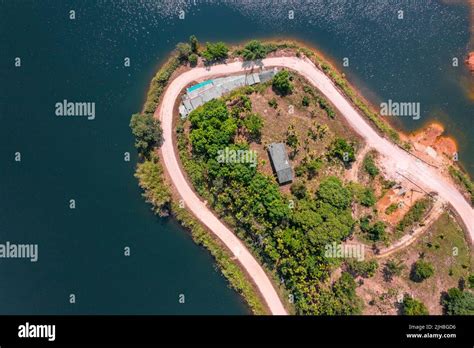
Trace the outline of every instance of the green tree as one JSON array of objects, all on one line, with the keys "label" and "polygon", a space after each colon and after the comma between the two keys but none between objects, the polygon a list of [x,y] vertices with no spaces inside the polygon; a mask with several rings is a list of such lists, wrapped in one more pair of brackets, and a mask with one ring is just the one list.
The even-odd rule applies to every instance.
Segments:
[{"label": "green tree", "polygon": [[378,268],[378,264],[376,260],[363,261],[359,261],[354,259],[350,259],[346,261],[346,264],[349,272],[354,276],[360,276],[364,278],[369,278],[374,276]]},{"label": "green tree", "polygon": [[193,53],[197,54],[198,52],[198,45],[199,45],[197,37],[195,35],[191,35],[189,39],[190,46]]},{"label": "green tree", "polygon": [[191,45],[187,43],[178,43],[176,47],[178,54],[178,58],[182,61],[186,61],[192,52],[191,47]]},{"label": "green tree", "polygon": [[324,110],[328,116],[329,117],[332,119],[334,119],[336,114],[335,113],[335,112],[327,100],[322,97],[323,96],[317,95],[315,98],[317,103],[319,104],[320,108]]},{"label": "green tree", "polygon": [[318,198],[325,202],[326,202],[337,208],[344,209],[348,207],[351,202],[351,195],[348,189],[344,187],[340,179],[334,176],[330,176],[322,181],[317,192]]},{"label": "green tree", "polygon": [[220,99],[215,99],[192,111],[189,116],[191,124],[190,140],[193,147],[193,152],[197,155],[215,159],[219,151],[231,144],[237,129],[237,123],[235,119],[229,116],[229,112],[224,101]]},{"label": "green tree", "polygon": [[143,190],[142,194],[145,198],[147,202],[152,204],[154,212],[161,216],[165,216],[169,215],[171,206],[171,195],[168,187],[163,180],[163,170],[159,162],[157,155],[153,154],[150,159],[138,164],[135,176],[139,181],[139,185]]},{"label": "green tree", "polygon": [[427,262],[422,259],[420,259],[413,264],[411,275],[411,279],[416,282],[421,282],[426,279],[430,277],[434,274],[434,269],[431,263]]},{"label": "green tree", "polygon": [[442,300],[446,314],[451,315],[474,315],[474,296],[472,292],[466,291],[462,291],[457,288],[452,288],[448,290],[446,295]]},{"label": "green tree", "polygon": [[296,150],[297,149],[299,145],[299,141],[297,133],[295,128],[293,124],[290,124],[288,127],[286,137],[286,144],[292,148],[294,150]]},{"label": "green tree", "polygon": [[369,219],[365,217],[360,220],[360,225],[361,231],[366,233],[368,238],[373,241],[375,242],[380,241],[385,241],[387,237],[385,229],[386,229],[385,223],[381,221],[378,221],[371,225]]},{"label": "green tree", "polygon": [[306,186],[303,182],[299,181],[294,183],[293,183],[290,188],[291,193],[296,197],[300,199],[302,199],[306,196],[307,192],[307,190]]},{"label": "green tree", "polygon": [[474,274],[470,274],[468,278],[468,283],[470,288],[473,289],[474,289]]},{"label": "green tree", "polygon": [[274,75],[272,86],[275,92],[282,95],[286,95],[291,93],[293,89],[293,86],[290,80],[290,75],[288,71],[286,70],[282,70],[278,72]]},{"label": "green tree", "polygon": [[351,275],[347,272],[343,272],[340,278],[335,282],[330,290],[321,289],[317,295],[316,309],[310,312],[315,312],[320,315],[354,315],[361,314],[363,306],[361,299],[357,296],[356,291],[357,284]]},{"label": "green tree", "polygon": [[305,167],[308,174],[308,178],[313,178],[319,172],[323,165],[322,161],[318,158],[319,159],[312,159],[307,162],[306,161]]},{"label": "green tree", "polygon": [[369,188],[367,188],[363,190],[361,195],[360,198],[360,203],[365,206],[367,207],[371,207],[372,206],[376,203],[376,198],[373,189]]},{"label": "green tree", "polygon": [[379,174],[379,170],[375,164],[375,162],[373,157],[371,154],[367,154],[364,159],[363,163],[364,169],[370,176],[372,178],[373,178]]},{"label": "green tree", "polygon": [[402,273],[405,268],[405,266],[402,261],[390,260],[388,260],[385,265],[384,272],[384,276],[385,280],[390,281],[392,280],[394,276],[401,276]]},{"label": "green tree", "polygon": [[192,67],[196,66],[198,61],[198,57],[197,54],[193,53],[188,57],[188,60],[190,64]]},{"label": "green tree", "polygon": [[140,154],[147,156],[149,152],[152,148],[156,146],[160,146],[162,141],[162,131],[159,120],[153,117],[153,114],[135,114],[131,116],[130,125],[132,132],[135,137],[135,146]]},{"label": "green tree", "polygon": [[266,58],[265,57],[267,53],[266,47],[259,41],[257,40],[252,40],[245,46],[242,52],[242,55],[245,60],[253,60]]},{"label": "green tree", "polygon": [[307,98],[309,97],[305,95],[304,97],[303,95],[302,101],[302,105],[306,107],[309,106],[310,102],[309,98]]},{"label": "green tree", "polygon": [[206,45],[206,49],[202,52],[202,56],[209,62],[211,62],[227,58],[229,49],[228,48],[226,44],[222,42],[211,43],[207,42]]},{"label": "green tree", "polygon": [[346,141],[345,139],[341,138],[336,138],[331,145],[330,151],[329,152],[329,156],[334,158],[338,158],[339,159],[347,165],[348,164],[354,161],[355,161],[355,152],[353,146]]},{"label": "green tree", "polygon": [[269,106],[275,109],[278,107],[278,104],[275,98],[273,98],[269,100],[268,103]]},{"label": "green tree", "polygon": [[369,229],[368,234],[369,238],[373,241],[382,241],[386,240],[386,233],[385,229],[386,227],[384,222],[380,221],[378,221]]},{"label": "green tree", "polygon": [[426,307],[422,302],[415,299],[408,295],[405,295],[403,301],[402,310],[402,314],[405,315],[428,315],[429,313]]},{"label": "green tree", "polygon": [[386,208],[385,213],[387,215],[389,215],[393,213],[394,211],[398,209],[398,204],[396,203],[392,203]]},{"label": "green tree", "polygon": [[236,117],[237,118],[243,118],[247,117],[249,112],[252,110],[252,103],[250,99],[247,95],[243,94],[238,94],[238,95],[232,98],[231,105],[232,103],[231,112],[232,116]]},{"label": "green tree", "polygon": [[255,113],[250,113],[252,114],[249,114],[244,118],[243,123],[249,134],[252,140],[259,140],[261,136],[261,131],[264,125],[264,123],[263,119],[259,114]]},{"label": "green tree", "polygon": [[333,291],[335,295],[337,300],[340,301],[341,307],[341,313],[336,313],[339,314],[346,315],[361,314],[363,305],[361,299],[357,296],[356,291],[357,285],[353,277],[347,272],[343,272],[338,280],[333,286]]}]

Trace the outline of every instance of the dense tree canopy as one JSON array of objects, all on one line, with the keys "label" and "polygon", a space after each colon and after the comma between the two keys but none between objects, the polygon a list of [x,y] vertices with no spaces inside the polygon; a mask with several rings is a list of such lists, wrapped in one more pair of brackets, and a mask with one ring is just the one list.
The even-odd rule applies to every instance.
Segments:
[{"label": "dense tree canopy", "polygon": [[282,95],[286,95],[291,93],[293,89],[293,86],[290,79],[290,75],[288,71],[286,70],[281,70],[275,74],[272,85],[275,92]]},{"label": "dense tree canopy", "polygon": [[329,152],[329,156],[332,157],[337,158],[347,165],[355,161],[355,154],[354,147],[350,144],[343,138],[336,138],[332,144]]},{"label": "dense tree canopy", "polygon": [[247,43],[242,52],[242,55],[245,60],[253,60],[265,58],[267,51],[266,47],[259,41],[257,40],[253,40],[248,43]]},{"label": "dense tree canopy", "polygon": [[336,177],[332,176],[323,180],[320,184],[319,188],[317,192],[318,197],[323,201],[329,203],[335,207],[344,209],[348,207],[351,201],[351,195],[349,190],[344,187],[340,179]]},{"label": "dense tree canopy", "polygon": [[198,53],[198,47],[199,43],[197,37],[195,35],[191,35],[189,39],[189,43],[191,48],[191,51],[196,54]]},{"label": "dense tree canopy", "polygon": [[248,133],[251,140],[254,140],[259,141],[261,136],[261,131],[264,125],[263,117],[258,114],[254,113],[249,113],[251,114],[246,115],[243,121],[243,125],[244,125]]},{"label": "dense tree canopy", "polygon": [[451,315],[474,315],[474,293],[465,290],[463,291],[457,288],[452,288],[448,290],[443,302],[446,314]]},{"label": "dense tree canopy", "polygon": [[154,146],[160,146],[162,141],[162,131],[159,120],[153,117],[153,114],[144,113],[146,114],[133,114],[131,120],[130,125],[132,132],[135,137],[135,147],[138,149],[139,153],[146,156],[149,152]]},{"label": "dense tree canopy", "polygon": [[385,241],[387,237],[386,232],[386,227],[384,222],[380,221],[375,222],[374,224],[370,224],[370,219],[366,217],[363,217],[360,222],[360,226],[361,230],[367,234],[368,239],[375,242],[380,241]]},{"label": "dense tree canopy", "polygon": [[354,315],[362,313],[363,305],[361,299],[356,294],[356,289],[357,285],[353,277],[348,272],[343,272],[338,280],[332,286],[332,292],[327,291],[323,291],[320,293],[318,307],[319,305],[319,314],[324,315]]},{"label": "dense tree canopy", "polygon": [[154,210],[159,216],[168,216],[171,208],[171,196],[167,187],[165,187],[165,183],[161,179],[163,172],[162,167],[158,165],[158,155],[152,154],[151,158],[144,161],[138,164],[135,176],[139,181],[139,185],[143,190],[143,195],[146,199],[146,201],[152,204]]},{"label": "dense tree canopy", "polygon": [[375,163],[373,156],[371,154],[367,154],[369,155],[366,155],[363,162],[364,170],[369,174],[371,178],[373,178],[379,174],[379,170]]},{"label": "dense tree canopy", "polygon": [[193,53],[188,57],[188,60],[190,64],[192,67],[196,66],[198,61],[198,57],[197,54]]},{"label": "dense tree canopy", "polygon": [[431,263],[428,262],[422,259],[420,259],[413,264],[413,266],[411,274],[411,278],[413,281],[420,282],[430,277],[434,274],[434,268]]},{"label": "dense tree canopy", "polygon": [[202,52],[202,56],[209,62],[220,60],[227,58],[229,49],[228,48],[226,44],[222,42],[211,43],[207,42],[205,50]]},{"label": "dense tree canopy", "polygon": [[182,61],[186,61],[192,52],[191,45],[187,43],[178,43],[176,47],[177,52],[178,54],[178,58]]},{"label": "dense tree canopy", "polygon": [[408,295],[405,295],[403,300],[402,309],[402,314],[407,315],[428,315],[429,313],[426,307],[422,302],[415,299]]},{"label": "dense tree canopy", "polygon": [[296,197],[300,199],[302,199],[306,197],[307,191],[306,185],[303,182],[299,181],[294,183],[293,183],[290,188],[291,193]]}]

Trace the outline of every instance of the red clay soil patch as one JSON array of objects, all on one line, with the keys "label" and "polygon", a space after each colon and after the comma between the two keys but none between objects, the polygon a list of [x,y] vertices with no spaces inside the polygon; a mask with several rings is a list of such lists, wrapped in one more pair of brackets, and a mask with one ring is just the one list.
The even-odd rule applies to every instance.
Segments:
[{"label": "red clay soil patch", "polygon": [[[395,226],[403,217],[409,210],[412,205],[419,199],[424,198],[424,194],[417,191],[412,191],[410,187],[408,187],[406,193],[403,195],[398,195],[401,189],[392,189],[388,190],[385,194],[376,204],[376,208],[379,213],[379,218],[391,226]],[[390,214],[385,213],[386,210],[392,203],[397,204],[398,208]]]},{"label": "red clay soil patch", "polygon": [[449,137],[443,136],[444,131],[444,127],[438,123],[433,123],[426,128],[409,136],[414,145],[416,155],[430,163],[436,163],[438,166],[445,165],[452,162],[453,156],[457,151],[457,146],[454,140]]},{"label": "red clay soil patch", "polygon": [[472,74],[473,72],[474,74],[474,52],[470,52],[465,62]]}]

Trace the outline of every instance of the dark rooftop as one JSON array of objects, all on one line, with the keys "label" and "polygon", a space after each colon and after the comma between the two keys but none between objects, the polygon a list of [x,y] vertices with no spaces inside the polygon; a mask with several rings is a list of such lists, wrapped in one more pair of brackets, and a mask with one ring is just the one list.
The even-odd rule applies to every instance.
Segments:
[{"label": "dark rooftop", "polygon": [[293,175],[292,170],[286,150],[285,144],[281,143],[273,143],[269,145],[268,150],[272,163],[278,179],[278,183],[282,184],[293,181]]}]

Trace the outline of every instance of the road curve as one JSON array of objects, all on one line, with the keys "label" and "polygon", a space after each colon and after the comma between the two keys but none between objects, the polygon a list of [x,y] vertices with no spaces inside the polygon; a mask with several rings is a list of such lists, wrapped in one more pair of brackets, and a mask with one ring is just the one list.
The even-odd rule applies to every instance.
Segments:
[{"label": "road curve", "polygon": [[[215,234],[232,252],[256,285],[272,314],[283,315],[287,313],[272,284],[263,269],[239,239],[220,221],[194,192],[187,182],[179,164],[178,156],[173,145],[173,129],[172,125],[174,105],[182,90],[193,81],[216,76],[248,71],[253,67],[247,64],[237,61],[232,63],[213,66],[209,68],[195,68],[185,72],[175,78],[166,89],[159,107],[155,110],[155,116],[161,120],[163,131],[164,142],[161,148],[164,166],[173,184],[189,210]],[[308,59],[302,59],[294,57],[263,58],[262,63],[266,67],[284,67],[298,72],[317,88],[333,103],[354,129],[358,133],[365,139],[368,145],[376,149],[382,156],[381,162],[386,171],[396,177],[396,173],[401,173],[426,190],[437,192],[440,198],[450,203],[459,215],[467,228],[471,238],[471,243],[474,238],[474,211],[458,190],[432,168],[417,159],[378,134],[367,121],[341,93],[329,78]]]}]

